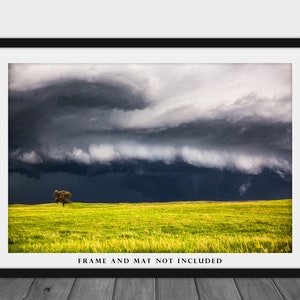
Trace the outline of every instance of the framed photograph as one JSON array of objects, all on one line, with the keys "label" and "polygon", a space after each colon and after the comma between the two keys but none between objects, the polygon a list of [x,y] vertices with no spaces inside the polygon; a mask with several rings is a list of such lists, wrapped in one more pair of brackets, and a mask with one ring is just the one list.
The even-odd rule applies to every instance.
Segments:
[{"label": "framed photograph", "polygon": [[46,40],[46,46],[39,40],[11,40],[0,49],[1,141],[1,179],[0,271],[4,276],[69,276],[215,276],[300,275],[299,204],[298,137],[300,88],[296,83],[300,81],[300,53],[297,40],[290,40],[286,45],[284,40],[246,40],[246,47],[238,40],[147,40],[146,46],[139,40],[68,40]]}]

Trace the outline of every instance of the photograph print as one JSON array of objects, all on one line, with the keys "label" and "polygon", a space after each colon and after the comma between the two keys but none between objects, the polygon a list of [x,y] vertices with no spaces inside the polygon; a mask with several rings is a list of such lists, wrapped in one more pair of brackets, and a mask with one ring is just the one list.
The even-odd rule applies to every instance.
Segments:
[{"label": "photograph print", "polygon": [[237,63],[201,64],[29,64],[12,63],[8,65],[9,164],[8,253],[292,253],[292,64]]}]

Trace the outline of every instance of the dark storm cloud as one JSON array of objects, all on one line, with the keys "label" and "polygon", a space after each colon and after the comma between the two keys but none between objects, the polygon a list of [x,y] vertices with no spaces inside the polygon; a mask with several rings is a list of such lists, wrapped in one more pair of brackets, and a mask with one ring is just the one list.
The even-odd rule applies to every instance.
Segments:
[{"label": "dark storm cloud", "polygon": [[[211,167],[219,169],[231,169],[248,173],[256,174],[261,172],[263,168],[269,168],[286,173],[291,173],[291,123],[243,122],[231,123],[225,120],[209,120],[182,124],[176,127],[155,129],[150,131],[148,129],[102,130],[95,133],[88,130],[83,134],[72,138],[72,143],[66,142],[62,145],[57,144],[58,140],[49,140],[51,146],[56,146],[56,150],[51,150],[51,148],[37,147],[30,151],[18,150],[11,152],[11,162],[20,167],[24,164],[32,171],[36,169],[49,172],[60,171],[70,172],[75,174],[78,170],[86,174],[114,172],[127,172],[128,166],[127,161],[133,162],[137,161],[139,165],[144,160],[151,163],[162,162],[161,169],[165,169],[167,165],[179,161],[183,161],[188,164],[200,167]],[[63,136],[69,136],[63,131]]]},{"label": "dark storm cloud", "polygon": [[[166,174],[180,162],[182,168],[211,168],[217,170],[227,170],[249,174],[261,174],[266,169],[272,170],[284,180],[291,172],[291,98],[290,65],[215,65],[127,66],[94,65],[92,70],[77,65],[76,67],[60,65],[55,66],[21,65],[15,64],[10,68],[9,115],[9,127],[10,171],[38,178],[44,173],[65,173],[86,176],[95,176],[103,174],[159,173]],[[59,74],[65,67],[69,71],[62,78]],[[247,180],[236,188],[237,192],[242,186],[247,187]],[[97,72],[102,69],[106,70],[100,76]]]},{"label": "dark storm cloud", "polygon": [[98,202],[123,202],[191,200],[274,199],[291,197],[291,132],[291,64],[203,64],[145,65],[27,64],[11,64],[9,70],[9,203],[27,202],[32,203],[49,202],[54,189],[66,189],[72,191],[75,201]]},{"label": "dark storm cloud", "polygon": [[187,123],[183,123],[177,126],[171,127],[166,127],[151,129],[112,130],[110,134],[119,137],[123,134],[135,136],[138,139],[155,143],[177,144],[181,145],[186,144],[198,146],[204,145],[208,147],[218,148],[223,147],[257,148],[261,150],[269,151],[290,152],[291,148],[291,134],[292,128],[290,122],[275,122],[263,120],[244,119],[232,122],[231,120],[223,119],[206,119]]},{"label": "dark storm cloud", "polygon": [[146,100],[143,95],[131,87],[119,82],[99,81],[101,82],[92,82],[76,79],[67,79],[63,80],[51,82],[45,86],[38,88],[31,89],[23,91],[11,91],[10,97],[14,99],[14,104],[22,106],[28,104],[28,99],[31,105],[45,105],[49,108],[58,110],[63,109],[70,109],[77,108],[81,109],[88,108],[88,109],[95,108],[110,109],[129,110],[142,109],[146,107]]},{"label": "dark storm cloud", "polygon": [[30,147],[38,145],[48,136],[54,142],[61,137],[64,139],[83,133],[89,128],[89,124],[95,123],[95,120],[99,120],[105,126],[110,123],[106,121],[112,110],[122,110],[120,111],[144,109],[147,105],[147,100],[142,93],[122,83],[116,82],[91,82],[75,79],[49,83],[45,86],[23,91],[10,91],[9,96],[9,125],[10,145],[11,149],[22,147]]}]

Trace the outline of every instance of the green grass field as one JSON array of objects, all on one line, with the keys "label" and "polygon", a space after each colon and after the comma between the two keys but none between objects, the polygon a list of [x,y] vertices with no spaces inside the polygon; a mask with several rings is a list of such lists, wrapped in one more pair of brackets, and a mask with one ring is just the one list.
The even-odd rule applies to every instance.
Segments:
[{"label": "green grass field", "polygon": [[287,253],[292,251],[292,200],[283,200],[242,202],[184,202],[131,204],[127,203],[115,204],[99,204],[73,203],[64,207],[60,204],[24,205],[9,205],[9,236],[8,245],[10,253],[71,253],[148,252],[156,253],[167,252],[190,253],[194,252],[205,253]]}]

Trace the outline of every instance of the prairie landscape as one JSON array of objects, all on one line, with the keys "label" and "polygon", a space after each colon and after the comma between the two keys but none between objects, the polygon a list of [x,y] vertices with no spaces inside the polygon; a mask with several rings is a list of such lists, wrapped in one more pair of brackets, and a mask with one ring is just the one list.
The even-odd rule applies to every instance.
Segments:
[{"label": "prairie landscape", "polygon": [[252,201],[229,201],[223,202],[215,201],[152,203],[119,203],[115,204],[97,203],[74,203],[63,206],[59,204],[49,204],[29,205],[13,204],[9,205],[9,233],[8,248],[10,253],[130,253],[136,252],[143,253],[254,253],[288,253],[292,251],[292,199],[282,200]]}]

